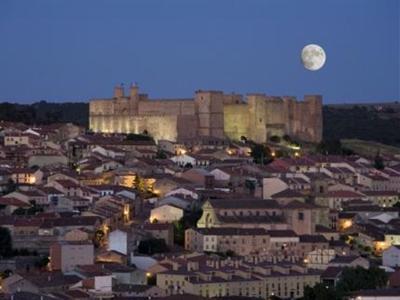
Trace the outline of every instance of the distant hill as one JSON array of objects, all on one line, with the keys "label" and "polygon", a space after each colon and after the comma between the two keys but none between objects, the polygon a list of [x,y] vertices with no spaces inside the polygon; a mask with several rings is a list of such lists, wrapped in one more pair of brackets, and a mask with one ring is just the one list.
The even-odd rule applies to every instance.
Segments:
[{"label": "distant hill", "polygon": [[22,122],[29,125],[34,124],[48,124],[56,122],[70,122],[87,127],[88,125],[89,107],[88,103],[73,102],[57,103],[49,103],[45,101],[41,101],[29,105],[27,104],[18,104],[5,102],[0,104],[0,120],[18,122]]},{"label": "distant hill", "polygon": [[381,103],[383,104],[339,105],[328,105],[323,107],[323,124],[324,122],[323,135],[324,139],[355,139],[372,141],[395,146],[400,146],[400,104],[396,103]]},{"label": "distant hill", "polygon": [[[355,139],[372,141],[395,146],[400,146],[400,104],[397,102],[389,103],[361,104],[339,104],[325,105],[323,108],[323,124],[324,122],[323,135],[324,139]],[[87,127],[88,123],[89,107],[88,103],[71,102],[61,103],[50,103],[42,101],[29,105],[6,103],[0,103],[0,120],[22,122],[29,124],[47,124],[55,122],[70,122]]]}]

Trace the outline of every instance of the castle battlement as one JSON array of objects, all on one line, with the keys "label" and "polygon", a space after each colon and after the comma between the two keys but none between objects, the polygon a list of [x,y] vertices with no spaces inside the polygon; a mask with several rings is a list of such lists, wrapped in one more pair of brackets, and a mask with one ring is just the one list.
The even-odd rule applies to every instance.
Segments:
[{"label": "castle battlement", "polygon": [[122,85],[115,87],[113,98],[90,99],[90,127],[94,132],[140,133],[146,130],[157,139],[182,140],[204,136],[239,140],[242,135],[257,142],[265,142],[273,135],[288,135],[308,142],[319,142],[322,137],[322,95],[305,95],[303,101],[298,101],[294,96],[271,96],[261,93],[248,93],[245,99],[241,94],[226,94],[221,91],[215,91],[199,90],[195,91],[194,98],[160,99],[150,99],[147,94],[139,94],[138,86],[132,85],[127,96]]}]

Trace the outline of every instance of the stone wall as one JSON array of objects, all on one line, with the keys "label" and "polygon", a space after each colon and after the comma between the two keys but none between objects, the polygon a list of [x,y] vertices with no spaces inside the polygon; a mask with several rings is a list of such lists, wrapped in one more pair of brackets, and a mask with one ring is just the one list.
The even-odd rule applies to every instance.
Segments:
[{"label": "stone wall", "polygon": [[90,101],[90,127],[93,131],[100,132],[141,133],[146,130],[157,139],[180,140],[198,136],[227,137],[233,139],[239,139],[244,136],[257,142],[266,142],[270,136],[288,134],[293,137],[304,141],[319,142],[322,137],[322,96],[305,96],[304,101],[298,101],[293,97],[273,97],[262,94],[248,94],[246,103],[240,94],[225,94],[219,91],[196,91],[194,99],[149,99],[145,94],[138,94],[138,87],[131,87],[130,96],[126,97],[120,88],[115,89],[114,98],[108,99],[96,99]]},{"label": "stone wall", "polygon": [[249,133],[249,117],[250,117],[248,108],[248,104],[229,104],[224,106],[224,128],[226,136],[231,139],[235,140],[239,140],[243,136],[248,137]]}]

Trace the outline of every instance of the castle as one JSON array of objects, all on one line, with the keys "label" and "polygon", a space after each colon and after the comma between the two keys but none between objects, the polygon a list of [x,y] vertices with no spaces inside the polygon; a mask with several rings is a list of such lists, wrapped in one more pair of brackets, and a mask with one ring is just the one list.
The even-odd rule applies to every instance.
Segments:
[{"label": "castle", "polygon": [[293,97],[275,97],[262,94],[247,94],[246,101],[242,95],[234,94],[225,94],[220,91],[207,91],[199,90],[195,92],[194,99],[150,99],[147,94],[140,94],[137,85],[130,86],[129,95],[125,95],[123,85],[114,88],[114,97],[109,99],[91,99],[90,104],[90,127],[94,132],[115,133],[142,133],[146,131],[157,140],[164,139],[175,141],[183,141],[203,136],[238,140],[243,136],[256,142],[262,143],[267,141],[270,137],[275,135],[282,136],[286,134],[297,139],[310,142],[319,142],[322,137],[322,97],[318,95],[305,96],[303,101],[298,101]]}]

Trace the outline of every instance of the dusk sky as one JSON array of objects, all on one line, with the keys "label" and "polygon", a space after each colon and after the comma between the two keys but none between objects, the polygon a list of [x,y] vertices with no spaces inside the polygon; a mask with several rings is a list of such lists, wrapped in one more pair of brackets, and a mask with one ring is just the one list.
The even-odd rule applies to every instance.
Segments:
[{"label": "dusk sky", "polygon": [[[400,100],[400,5],[398,0],[245,0],[241,1],[213,0],[137,0],[87,0],[83,1],[59,0],[0,0],[0,101],[28,103],[39,100],[58,101],[85,101],[93,97],[111,97],[113,86],[122,82],[128,86],[131,82],[137,82],[142,92],[149,93],[150,97],[191,97],[196,89],[214,89],[237,93],[262,92],[271,95],[293,95],[301,98],[304,94],[322,94],[325,103],[383,101]],[[317,43],[325,49],[328,61],[320,71],[307,71],[300,62],[301,49],[308,43]]]}]

